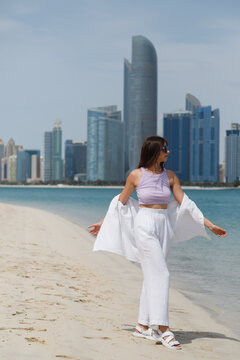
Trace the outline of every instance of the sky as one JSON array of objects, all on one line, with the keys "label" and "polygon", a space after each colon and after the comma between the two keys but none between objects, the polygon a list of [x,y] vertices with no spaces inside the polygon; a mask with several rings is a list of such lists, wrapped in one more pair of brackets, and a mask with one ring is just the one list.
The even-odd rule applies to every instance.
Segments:
[{"label": "sky", "polygon": [[87,140],[87,108],[116,104],[123,111],[123,62],[125,57],[131,61],[131,38],[135,35],[143,35],[151,41],[156,49],[158,57],[158,134],[162,136],[162,113],[185,109],[185,94],[190,93],[197,97],[203,106],[211,105],[220,109],[220,161],[224,161],[224,144],[225,130],[230,128],[232,122],[240,122],[239,108],[240,92],[240,0],[63,0],[0,0],[0,137],[6,144],[11,136],[19,146],[42,149],[44,131],[52,130],[55,119],[62,120],[63,139]]}]

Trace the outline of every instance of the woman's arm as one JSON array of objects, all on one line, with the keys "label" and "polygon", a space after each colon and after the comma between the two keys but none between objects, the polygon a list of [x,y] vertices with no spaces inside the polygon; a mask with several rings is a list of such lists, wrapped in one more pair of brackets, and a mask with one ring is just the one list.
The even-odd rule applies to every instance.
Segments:
[{"label": "woman's arm", "polygon": [[[120,201],[125,205],[128,199],[134,190],[136,186],[136,182],[138,174],[139,173],[135,172],[139,170],[135,169],[129,175],[126,181],[126,182],[125,186],[121,193],[119,197],[119,201]],[[90,230],[89,229],[89,233],[93,235],[97,235],[99,231],[104,220],[104,218],[97,223],[89,225],[88,228],[94,228]]]},{"label": "woman's arm", "polygon": [[119,197],[119,202],[120,200],[122,204],[125,205],[130,196],[133,192],[136,186],[136,184],[138,173],[139,170],[137,169],[133,170],[132,170],[127,179],[126,182],[124,189],[123,188],[122,192]]},{"label": "woman's arm", "polygon": [[[182,191],[180,183],[178,178],[174,172],[168,170],[168,171],[170,186],[171,187],[174,198],[178,201],[179,204],[181,204],[184,196],[184,192]],[[219,237],[225,237],[227,236],[227,232],[223,229],[222,228],[215,225],[209,220],[205,217],[204,218],[204,223],[205,227],[206,227],[216,235]]]}]

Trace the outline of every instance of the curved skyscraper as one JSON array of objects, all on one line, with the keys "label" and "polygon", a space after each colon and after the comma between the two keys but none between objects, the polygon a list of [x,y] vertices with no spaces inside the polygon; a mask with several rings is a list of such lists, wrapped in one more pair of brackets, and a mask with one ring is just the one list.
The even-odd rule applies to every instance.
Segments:
[{"label": "curved skyscraper", "polygon": [[189,94],[186,94],[186,110],[188,111],[192,111],[193,113],[196,109],[201,107],[202,106],[200,102],[196,97],[191,94],[187,93]]},{"label": "curved skyscraper", "polygon": [[125,137],[125,149],[127,161],[125,161],[125,172],[130,171],[136,167],[139,161],[141,148],[143,141],[147,136],[156,135],[157,131],[157,56],[156,51],[152,43],[146,38],[142,36],[134,36],[132,39],[132,61],[131,63],[125,60],[124,65],[124,115]]}]

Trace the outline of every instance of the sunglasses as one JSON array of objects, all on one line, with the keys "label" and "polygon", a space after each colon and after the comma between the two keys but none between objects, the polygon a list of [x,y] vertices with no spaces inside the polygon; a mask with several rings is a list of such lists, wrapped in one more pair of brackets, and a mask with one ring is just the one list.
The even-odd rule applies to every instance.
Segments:
[{"label": "sunglasses", "polygon": [[164,153],[167,153],[168,151],[168,146],[166,145],[162,147],[161,150],[163,150]]}]

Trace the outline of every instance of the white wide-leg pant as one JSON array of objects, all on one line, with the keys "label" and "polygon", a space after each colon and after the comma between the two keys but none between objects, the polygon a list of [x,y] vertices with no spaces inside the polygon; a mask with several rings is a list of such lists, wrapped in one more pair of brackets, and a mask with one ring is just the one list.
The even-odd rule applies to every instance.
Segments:
[{"label": "white wide-leg pant", "polygon": [[169,274],[166,262],[167,255],[171,245],[170,241],[172,230],[169,220],[167,210],[161,209],[144,208],[140,207],[135,219],[134,226],[134,230],[136,245],[139,251],[142,270],[144,278],[140,300],[139,316],[138,323],[149,326],[152,325],[169,325],[168,310],[169,288]]}]

